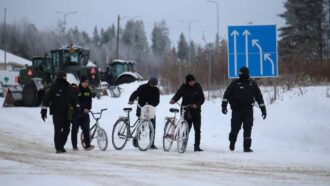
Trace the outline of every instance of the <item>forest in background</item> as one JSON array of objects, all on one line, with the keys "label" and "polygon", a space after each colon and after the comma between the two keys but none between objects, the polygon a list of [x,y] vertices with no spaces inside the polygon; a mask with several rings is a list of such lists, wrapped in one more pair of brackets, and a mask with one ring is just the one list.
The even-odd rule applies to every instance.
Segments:
[{"label": "forest in background", "polygon": [[[160,80],[164,93],[173,93],[184,80],[185,75],[189,73],[194,74],[204,89],[218,90],[228,85],[227,64],[227,41],[214,36],[214,42],[203,45],[187,40],[186,36],[182,33],[176,42],[169,39],[169,30],[165,21],[155,22],[151,33],[146,33],[143,20],[128,20],[125,26],[119,28],[119,58],[137,61],[137,71],[144,77],[157,76]],[[330,0],[287,0],[284,5],[285,11],[280,15],[286,22],[285,26],[278,28],[279,37],[278,46],[279,77],[275,80],[279,86],[283,85],[289,88],[299,84],[304,86],[329,83],[330,77],[330,4]],[[66,30],[63,22],[59,21],[55,30],[40,30],[31,22],[24,20],[14,24],[6,24],[6,35],[4,35],[4,23],[0,23],[0,42],[0,48],[19,56],[30,59],[34,56],[43,55],[53,49],[59,48],[70,43],[76,44],[90,49],[90,60],[96,63],[101,69],[105,69],[107,63],[116,58],[117,28],[114,23],[107,28],[99,28],[95,26],[92,36],[77,27]],[[258,84],[273,85],[274,78],[258,79]],[[208,80],[209,64],[211,64],[211,76],[210,87],[208,87]],[[147,36],[152,36],[149,40]]]}]

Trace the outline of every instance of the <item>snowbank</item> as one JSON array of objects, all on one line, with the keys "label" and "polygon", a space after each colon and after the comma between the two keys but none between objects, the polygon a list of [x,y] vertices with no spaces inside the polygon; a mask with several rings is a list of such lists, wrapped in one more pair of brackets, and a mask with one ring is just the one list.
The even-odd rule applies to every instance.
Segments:
[{"label": "snowbank", "polygon": [[[174,151],[167,153],[162,150],[162,135],[165,116],[171,116],[169,108],[178,106],[168,104],[172,96],[161,96],[161,101],[157,109],[156,145],[160,149],[152,151],[141,152],[131,146],[131,142],[121,151],[114,150],[111,143],[111,134],[113,125],[119,116],[126,114],[121,110],[125,107],[136,107],[127,104],[129,96],[141,83],[134,83],[121,85],[122,94],[120,98],[103,97],[99,100],[93,99],[93,111],[97,111],[103,108],[108,108],[100,122],[102,127],[107,131],[109,138],[109,146],[107,152],[102,152],[97,149],[91,152],[80,151],[76,152],[72,151],[70,137],[66,146],[68,152],[63,155],[54,154],[53,143],[53,127],[50,115],[45,123],[40,120],[40,108],[0,108],[0,182],[6,185],[56,185],[60,182],[75,185],[114,185],[118,184],[135,185],[166,185],[170,184],[195,185],[328,185],[330,181],[330,124],[329,120],[330,100],[326,95],[328,87],[306,87],[301,95],[295,95],[295,90],[283,94],[283,99],[280,99],[267,107],[268,115],[267,120],[262,120],[259,108],[255,108],[255,116],[252,147],[255,152],[249,154],[243,153],[242,131],[239,135],[236,151],[232,152],[228,149],[228,135],[230,128],[230,114],[225,115],[221,114],[221,99],[209,100],[203,105],[202,114],[202,133],[201,146],[205,151],[201,153],[193,153],[194,131],[190,136],[187,152],[181,155]],[[134,110],[132,120],[136,119]],[[1,97],[0,102],[4,102]]]}]

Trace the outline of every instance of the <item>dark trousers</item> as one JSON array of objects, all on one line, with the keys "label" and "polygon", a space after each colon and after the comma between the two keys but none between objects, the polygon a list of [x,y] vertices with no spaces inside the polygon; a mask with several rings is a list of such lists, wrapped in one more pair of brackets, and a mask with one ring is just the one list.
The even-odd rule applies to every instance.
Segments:
[{"label": "dark trousers", "polygon": [[154,145],[155,138],[156,128],[156,116],[154,119],[150,119],[150,120],[153,125],[154,129],[153,140],[152,145]]},{"label": "dark trousers", "polygon": [[53,114],[54,132],[54,136],[55,148],[58,152],[58,150],[63,150],[67,140],[67,138],[70,132],[70,123],[68,119],[68,115],[67,112],[62,112],[64,113],[55,113]]},{"label": "dark trousers", "polygon": [[89,135],[90,127],[90,121],[89,114],[83,114],[83,115],[79,117],[75,117],[72,122],[72,124],[71,139],[73,148],[76,148],[77,146],[77,138],[79,127],[80,126],[84,136],[84,142],[86,145],[86,147],[90,146],[90,133]]},{"label": "dark trousers", "polygon": [[199,111],[187,111],[185,115],[185,119],[187,122],[189,126],[189,131],[191,130],[192,126],[194,127],[195,135],[195,147],[199,147],[201,138],[201,112]]},{"label": "dark trousers", "polygon": [[244,149],[249,149],[251,145],[251,134],[253,123],[253,109],[252,107],[250,108],[240,109],[236,109],[232,110],[231,129],[231,131],[229,135],[229,141],[235,143],[237,139],[237,136],[243,124],[243,128],[244,132],[243,131],[244,143]]}]

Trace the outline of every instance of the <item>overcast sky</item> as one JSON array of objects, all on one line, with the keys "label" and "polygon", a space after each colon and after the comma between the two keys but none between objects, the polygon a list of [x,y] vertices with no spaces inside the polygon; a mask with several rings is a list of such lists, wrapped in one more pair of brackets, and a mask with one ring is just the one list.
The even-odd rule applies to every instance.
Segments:
[{"label": "overcast sky", "polygon": [[[151,31],[155,22],[166,20],[168,28],[170,29],[170,37],[173,45],[176,45],[180,32],[184,32],[185,36],[188,37],[188,25],[185,21],[197,21],[191,24],[191,39],[201,44],[204,44],[203,35],[207,42],[213,42],[217,31],[216,18],[216,5],[205,0],[51,0],[0,0],[0,17],[2,22],[4,17],[4,8],[7,8],[7,22],[12,23],[18,22],[25,19],[34,24],[40,29],[54,29],[59,19],[63,20],[63,16],[55,12],[58,11],[66,12],[75,11],[78,13],[67,16],[67,28],[77,26],[80,30],[84,30],[91,34],[95,25],[99,28],[105,28],[114,23],[116,24],[118,13],[124,18],[121,22],[121,27],[125,27],[125,22],[130,18],[135,17],[144,21],[147,36],[150,41],[151,37]],[[283,4],[286,0],[216,0],[219,2],[220,22],[220,38],[226,37],[228,25],[265,24],[276,24],[278,28],[284,25],[284,20],[277,16],[284,11]]]}]

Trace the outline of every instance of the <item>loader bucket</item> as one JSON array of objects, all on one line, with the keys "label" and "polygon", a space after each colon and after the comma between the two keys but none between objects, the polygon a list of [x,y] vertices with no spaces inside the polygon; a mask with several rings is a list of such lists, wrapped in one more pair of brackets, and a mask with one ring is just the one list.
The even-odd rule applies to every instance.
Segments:
[{"label": "loader bucket", "polygon": [[4,104],[3,102],[3,107],[8,107],[23,106],[22,95],[22,89],[21,87],[17,87],[13,86],[14,87],[8,87],[5,97]]}]

